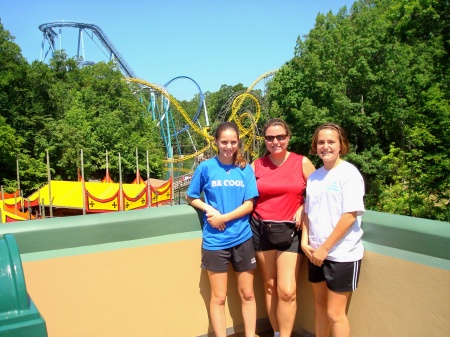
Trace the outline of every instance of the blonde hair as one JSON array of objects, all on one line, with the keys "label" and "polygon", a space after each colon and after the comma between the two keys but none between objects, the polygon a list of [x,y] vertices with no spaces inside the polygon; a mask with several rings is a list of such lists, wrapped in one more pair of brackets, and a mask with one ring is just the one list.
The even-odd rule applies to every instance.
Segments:
[{"label": "blonde hair", "polygon": [[[234,122],[224,122],[220,124],[219,124],[216,130],[215,129],[214,137],[217,142],[222,132],[230,129],[231,130],[235,131],[236,134],[239,142],[239,130],[237,126]],[[233,161],[235,166],[239,166],[240,168],[244,168],[247,164],[246,160],[243,156],[238,147],[236,151],[233,156]]]}]

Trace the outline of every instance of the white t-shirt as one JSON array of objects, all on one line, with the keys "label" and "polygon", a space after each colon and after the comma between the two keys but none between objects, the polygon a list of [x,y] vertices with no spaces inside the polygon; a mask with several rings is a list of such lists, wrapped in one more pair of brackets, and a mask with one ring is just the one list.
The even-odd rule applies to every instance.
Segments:
[{"label": "white t-shirt", "polygon": [[308,215],[309,223],[309,244],[316,249],[322,245],[334,229],[343,213],[357,211],[357,216],[356,220],[346,234],[331,248],[327,257],[328,260],[339,262],[348,262],[360,260],[363,256],[364,248],[361,239],[363,232],[361,228],[361,218],[365,211],[363,199],[365,191],[363,178],[357,168],[346,161],[342,161],[339,165],[328,171],[321,167],[310,175],[307,182],[305,211]]}]

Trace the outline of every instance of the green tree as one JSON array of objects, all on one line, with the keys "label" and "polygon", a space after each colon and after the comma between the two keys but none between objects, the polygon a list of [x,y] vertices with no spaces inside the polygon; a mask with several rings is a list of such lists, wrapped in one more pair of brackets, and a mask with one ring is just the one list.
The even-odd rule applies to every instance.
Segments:
[{"label": "green tree", "polygon": [[[449,152],[445,145],[449,141],[448,134],[441,132],[449,127],[449,88],[448,71],[449,1],[419,0],[415,1],[359,0],[353,5],[350,12],[344,7],[336,16],[331,13],[317,15],[315,28],[308,35],[297,40],[295,57],[284,65],[275,76],[270,88],[271,113],[285,118],[294,130],[291,146],[294,151],[308,153],[311,136],[316,126],[327,121],[337,122],[346,129],[354,152],[347,157],[361,169],[367,185],[366,204],[368,208],[416,216],[436,218],[449,220],[448,214],[442,210],[448,208],[449,172],[448,158]],[[408,207],[389,207],[401,192],[404,200]],[[398,172],[408,174],[408,178],[398,179]],[[403,158],[399,163],[397,156]]]},{"label": "green tree", "polygon": [[37,135],[36,152],[50,151],[52,166],[57,179],[74,179],[81,164],[80,152],[83,148],[83,165],[85,176],[99,179],[103,178],[105,171],[105,152],[109,151],[110,171],[116,181],[119,175],[118,158],[121,153],[123,181],[130,180],[135,174],[135,148],[139,149],[141,171],[145,171],[146,150],[150,150],[152,176],[161,176],[163,168],[162,163],[163,154],[155,125],[151,121],[149,116],[143,113],[141,104],[135,97],[114,64],[99,63],[94,65],[81,68],[73,67],[73,59],[67,59],[64,54],[60,54],[51,64],[56,80],[49,90],[58,112],[58,118],[44,127]]},{"label": "green tree", "polygon": [[[29,88],[33,85],[27,80],[30,69],[28,64],[21,54],[20,48],[14,43],[14,39],[6,29],[0,23],[0,132],[1,136],[0,145],[0,161],[2,169],[0,175],[0,180],[7,190],[12,191],[17,189],[17,175],[16,160],[19,160],[20,183],[25,192],[29,192],[38,185],[38,181],[45,173],[45,165],[43,165],[31,155],[34,142],[33,136],[36,125],[36,120],[32,121],[33,111],[30,107],[38,107],[38,102],[34,105],[34,101],[29,95]],[[36,86],[37,91],[42,87]]]}]

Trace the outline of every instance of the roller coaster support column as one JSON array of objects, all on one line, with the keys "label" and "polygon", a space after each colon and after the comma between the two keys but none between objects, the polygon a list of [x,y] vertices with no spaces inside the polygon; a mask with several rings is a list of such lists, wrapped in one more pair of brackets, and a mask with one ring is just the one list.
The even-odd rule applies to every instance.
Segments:
[{"label": "roller coaster support column", "polygon": [[205,124],[208,128],[210,126],[209,121],[207,110],[206,103],[204,99],[203,98],[203,102],[202,102],[204,107],[205,119]]}]

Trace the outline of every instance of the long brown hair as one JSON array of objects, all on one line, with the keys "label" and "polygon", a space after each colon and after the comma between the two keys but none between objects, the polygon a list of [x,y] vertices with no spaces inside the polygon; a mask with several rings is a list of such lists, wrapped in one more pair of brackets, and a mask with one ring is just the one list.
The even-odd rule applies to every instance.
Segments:
[{"label": "long brown hair", "polygon": [[[239,130],[237,126],[234,122],[223,122],[221,123],[220,123],[215,131],[214,136],[214,137],[217,142],[220,136],[223,131],[231,129],[232,130],[236,133],[239,142]],[[246,160],[241,153],[239,148],[239,146],[233,156],[233,159],[234,165],[241,167],[239,168],[244,168],[247,164]]]}]

